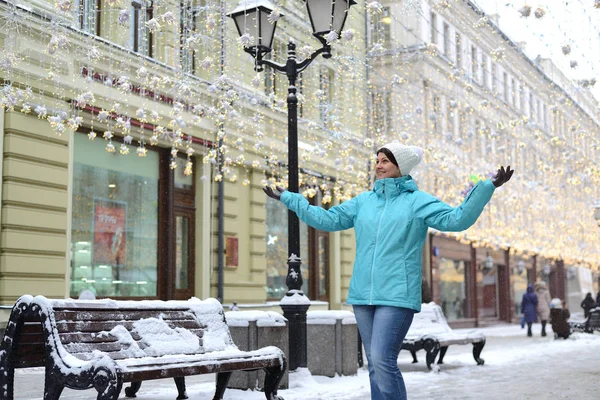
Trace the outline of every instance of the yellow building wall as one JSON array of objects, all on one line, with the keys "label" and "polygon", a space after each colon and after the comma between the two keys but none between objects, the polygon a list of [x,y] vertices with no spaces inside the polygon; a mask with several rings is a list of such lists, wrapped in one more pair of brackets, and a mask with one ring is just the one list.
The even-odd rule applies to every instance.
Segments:
[{"label": "yellow building wall", "polygon": [[6,112],[4,119],[2,182],[2,209],[0,243],[0,301],[4,304],[11,304],[22,294],[43,295],[50,297],[64,297],[66,292],[68,220],[69,152],[69,135],[57,136],[51,130],[47,122],[19,112]]}]

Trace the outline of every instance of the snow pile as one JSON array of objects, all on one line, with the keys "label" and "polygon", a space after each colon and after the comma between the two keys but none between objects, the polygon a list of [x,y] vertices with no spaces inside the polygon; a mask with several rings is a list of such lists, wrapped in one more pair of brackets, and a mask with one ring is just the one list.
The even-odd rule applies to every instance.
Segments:
[{"label": "snow pile", "polygon": [[249,322],[254,321],[258,327],[277,327],[286,326],[286,319],[279,313],[271,311],[252,311],[230,311],[225,313],[225,316],[228,326],[243,327],[249,326]]}]

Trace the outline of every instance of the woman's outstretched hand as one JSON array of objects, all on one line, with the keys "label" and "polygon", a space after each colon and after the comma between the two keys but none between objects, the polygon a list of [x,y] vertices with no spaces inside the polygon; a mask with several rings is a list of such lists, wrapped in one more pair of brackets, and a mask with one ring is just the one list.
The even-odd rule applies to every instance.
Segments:
[{"label": "woman's outstretched hand", "polygon": [[501,186],[505,183],[509,181],[512,176],[515,170],[511,170],[509,165],[505,170],[503,166],[501,166],[498,170],[496,174],[492,179],[492,182],[496,188],[497,188]]},{"label": "woman's outstretched hand", "polygon": [[276,186],[277,191],[275,191],[269,186],[263,188],[263,190],[267,196],[276,200],[280,200],[281,194],[287,190],[284,187]]}]

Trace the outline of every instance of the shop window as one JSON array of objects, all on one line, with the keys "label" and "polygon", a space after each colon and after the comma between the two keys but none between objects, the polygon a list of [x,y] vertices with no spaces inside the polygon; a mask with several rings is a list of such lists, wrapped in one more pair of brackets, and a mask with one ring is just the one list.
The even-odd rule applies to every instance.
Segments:
[{"label": "shop window", "polygon": [[481,263],[479,272],[477,275],[477,290],[480,295],[479,310],[479,318],[498,318],[498,270],[497,266],[490,268],[485,268]]},{"label": "shop window", "polygon": [[[266,203],[267,215],[266,219],[267,243],[266,261],[267,269],[267,299],[278,300],[284,296],[288,289],[285,282],[287,277],[288,269],[287,260],[289,256],[288,243],[288,210],[281,202],[268,198]],[[300,254],[302,261],[301,269],[303,281],[302,291],[312,300],[328,300],[329,271],[328,234],[312,228],[300,221]],[[315,196],[311,201],[314,204],[320,204],[319,197]]]},{"label": "shop window", "polygon": [[[77,133],[74,137],[74,145],[71,248],[70,296],[77,298],[84,289],[90,290],[98,297],[184,299],[193,295],[195,210],[194,205],[194,187],[192,178],[183,175],[184,158],[178,162],[179,167],[173,171],[169,169],[168,160],[170,156],[168,149],[150,150],[144,158],[135,156],[136,146],[124,145],[129,151],[130,155],[121,155],[119,151],[110,153],[105,150],[106,142],[100,139],[90,141],[86,135]],[[120,148],[122,144],[114,141],[115,147]]]},{"label": "shop window", "polygon": [[[266,207],[267,214],[266,221],[267,245],[266,259],[267,271],[267,283],[266,290],[268,299],[281,299],[287,291],[286,279],[288,271],[287,260],[289,256],[288,249],[288,209],[279,201],[267,198]],[[307,283],[310,279],[308,266],[310,265],[310,254],[308,250],[308,226],[300,220],[300,254],[302,261],[301,269],[303,281],[303,285],[302,289],[307,296],[309,295]]]},{"label": "shop window", "polygon": [[[157,152],[149,152],[146,158],[127,157],[105,151],[105,142],[101,140],[89,141],[85,135],[77,134],[74,139],[73,191],[71,280],[70,295],[77,298],[83,289],[91,289],[98,297],[157,297],[157,252],[150,249],[157,249],[158,233],[158,209],[159,157]],[[132,154],[136,152],[134,146],[128,146]]]},{"label": "shop window", "polygon": [[450,321],[469,317],[469,308],[467,299],[466,276],[468,269],[469,263],[461,260],[454,260],[442,258],[439,263],[440,277],[440,299],[442,309],[447,320]]},{"label": "shop window", "polygon": [[[528,270],[514,267],[511,272],[510,280],[512,295],[514,302],[514,316],[521,315],[521,304],[523,295],[526,291],[528,283]],[[519,261],[524,264],[524,261]]]}]

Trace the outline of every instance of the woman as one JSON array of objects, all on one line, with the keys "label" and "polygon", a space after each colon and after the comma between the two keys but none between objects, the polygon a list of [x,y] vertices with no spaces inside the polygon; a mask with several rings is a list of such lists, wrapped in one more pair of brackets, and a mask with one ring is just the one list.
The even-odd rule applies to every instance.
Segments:
[{"label": "woman", "polygon": [[368,362],[372,399],[406,399],[406,391],[403,379],[397,364],[397,357],[404,338],[412,322],[414,313],[421,310],[421,289],[422,247],[429,227],[442,231],[463,231],[474,223],[492,196],[495,189],[509,180],[514,171],[501,167],[493,179],[480,182],[473,188],[459,207],[454,208],[419,189],[409,173],[422,159],[422,149],[391,142],[377,151],[376,180],[373,189],[328,210],[310,205],[302,195],[286,191],[279,187],[275,191],[269,187],[263,189],[269,197],[280,200],[304,222],[317,229],[327,231],[345,230],[354,227],[356,240],[356,257],[347,302],[352,304]]},{"label": "woman", "polygon": [[521,305],[521,311],[524,316],[528,328],[527,335],[528,337],[532,337],[532,323],[537,320],[537,316],[536,312],[538,301],[537,295],[535,294],[533,285],[528,283],[527,291],[523,295]]},{"label": "woman", "polygon": [[542,281],[536,282],[534,287],[535,291],[538,301],[536,309],[537,315],[539,316],[542,325],[541,336],[544,337],[546,336],[546,325],[550,317],[550,307],[551,297],[547,288],[546,282]]},{"label": "woman", "polygon": [[584,317],[587,319],[589,315],[591,309],[596,307],[596,303],[592,297],[592,295],[589,291],[586,295],[586,297],[582,300],[581,305],[584,311]]},{"label": "woman", "polygon": [[550,316],[551,318],[551,324],[555,339],[561,337],[566,340],[570,335],[570,328],[568,322],[569,316],[570,318],[570,313],[568,309],[564,307],[562,302],[559,298],[555,298],[551,300],[550,306],[551,310]]}]

